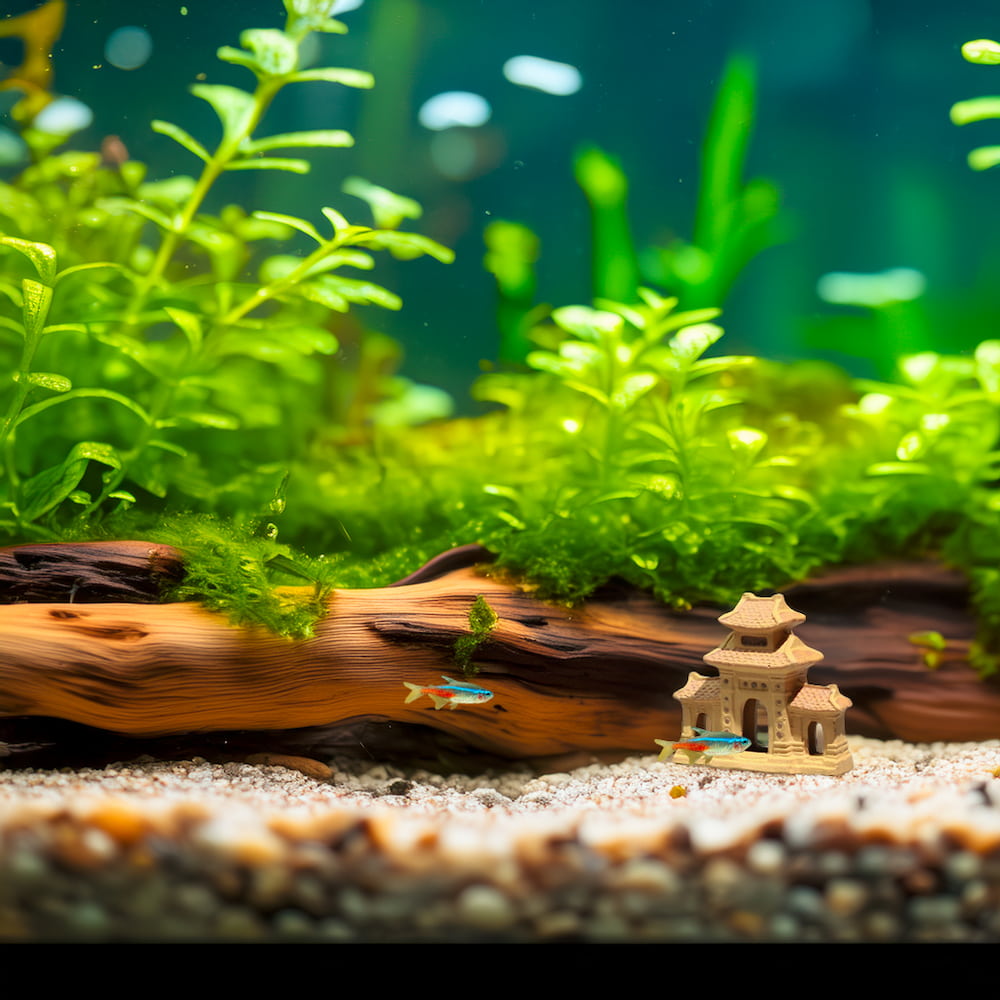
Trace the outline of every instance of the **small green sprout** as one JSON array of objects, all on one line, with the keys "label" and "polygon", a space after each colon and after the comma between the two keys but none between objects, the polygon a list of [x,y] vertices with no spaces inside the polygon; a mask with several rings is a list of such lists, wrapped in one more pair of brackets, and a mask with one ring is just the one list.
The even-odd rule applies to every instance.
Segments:
[{"label": "small green sprout", "polygon": [[466,676],[476,673],[477,669],[472,662],[472,655],[486,640],[498,623],[498,616],[482,595],[478,595],[471,605],[468,615],[470,632],[459,637],[455,642],[454,651],[455,662]]},{"label": "small green sprout", "polygon": [[924,650],[922,657],[924,664],[933,671],[941,665],[943,652],[947,649],[947,640],[937,631],[914,632],[908,636],[908,640],[911,644]]}]

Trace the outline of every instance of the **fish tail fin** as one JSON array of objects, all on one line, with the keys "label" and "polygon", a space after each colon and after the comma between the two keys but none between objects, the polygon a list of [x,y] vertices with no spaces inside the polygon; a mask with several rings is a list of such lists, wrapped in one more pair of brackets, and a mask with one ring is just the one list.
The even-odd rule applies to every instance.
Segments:
[{"label": "fish tail fin", "polygon": [[657,739],[653,741],[662,747],[662,749],[658,757],[658,761],[664,761],[673,753],[675,746],[673,742]]},{"label": "fish tail fin", "polygon": [[404,704],[407,704],[417,699],[421,696],[422,692],[420,685],[412,682],[404,682],[403,683],[410,691],[405,700]]}]

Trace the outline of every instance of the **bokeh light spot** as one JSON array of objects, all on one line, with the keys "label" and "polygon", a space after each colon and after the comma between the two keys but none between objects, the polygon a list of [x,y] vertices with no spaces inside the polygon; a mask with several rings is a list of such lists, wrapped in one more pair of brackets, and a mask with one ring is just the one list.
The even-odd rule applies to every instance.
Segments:
[{"label": "bokeh light spot", "polygon": [[918,298],[925,292],[926,280],[922,273],[912,268],[894,268],[879,273],[865,274],[841,272],[831,272],[822,276],[817,283],[817,294],[823,300],[832,304],[856,305],[877,308],[896,302],[910,301]]},{"label": "bokeh light spot", "polygon": [[487,123],[493,111],[486,99],[475,93],[460,91],[447,91],[439,94],[427,100],[421,107],[418,114],[419,121],[426,128],[437,131],[457,126],[477,127]]},{"label": "bokeh light spot", "polygon": [[151,35],[144,28],[132,26],[117,28],[108,36],[104,50],[107,61],[121,70],[134,70],[144,65],[151,56],[153,45]]},{"label": "bokeh light spot", "polygon": [[5,128],[0,128],[0,165],[5,166],[15,165],[24,162],[29,158],[26,144],[16,134]]},{"label": "bokeh light spot", "polygon": [[520,55],[507,60],[503,67],[503,74],[508,81],[517,85],[536,89],[553,95],[566,96],[576,93],[582,86],[582,75],[576,67],[568,64],[530,55]]},{"label": "bokeh light spot", "polygon": [[93,113],[89,107],[77,99],[65,96],[54,99],[32,120],[32,126],[42,132],[55,135],[69,135],[88,127],[93,119]]},{"label": "bokeh light spot", "polygon": [[472,135],[468,131],[455,129],[440,132],[432,138],[429,151],[432,162],[439,173],[452,180],[465,180],[474,173],[478,159],[476,144]]}]

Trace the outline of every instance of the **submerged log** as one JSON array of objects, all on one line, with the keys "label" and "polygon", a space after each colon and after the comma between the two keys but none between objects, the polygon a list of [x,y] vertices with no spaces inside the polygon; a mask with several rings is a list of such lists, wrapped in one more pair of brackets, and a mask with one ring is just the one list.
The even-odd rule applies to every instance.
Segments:
[{"label": "submerged log", "polygon": [[[257,628],[241,628],[193,603],[96,603],[114,589],[114,560],[108,548],[67,545],[73,596],[40,585],[36,546],[0,552],[10,604],[0,606],[0,720],[58,719],[136,738],[242,731],[278,732],[367,726],[369,733],[398,724],[433,727],[461,745],[512,759],[574,752],[654,752],[654,739],[679,732],[679,707],[672,697],[692,669],[711,673],[701,660],[727,633],[715,620],[724,609],[705,607],[675,614],[644,594],[609,586],[579,609],[546,604],[501,576],[487,576],[486,553],[475,546],[445,554],[396,587],[335,591],[314,638],[289,642]],[[1000,687],[980,680],[965,661],[974,629],[962,576],[928,563],[840,569],[784,590],[788,603],[808,616],[798,634],[826,658],[809,672],[812,683],[836,683],[854,704],[847,717],[848,732],[917,741],[1000,738]],[[469,631],[469,609],[480,594],[498,615],[497,624],[475,654],[476,684],[495,692],[488,703],[436,711],[426,697],[407,704],[404,680],[427,685],[455,672],[454,642]],[[136,563],[145,559],[151,580],[181,572],[177,551],[141,543],[118,544],[136,593],[155,593],[153,582],[145,589]],[[909,636],[932,629],[949,641],[941,665],[931,672]],[[23,575],[36,575],[31,589],[24,590]],[[24,595],[47,594],[24,603]]]}]

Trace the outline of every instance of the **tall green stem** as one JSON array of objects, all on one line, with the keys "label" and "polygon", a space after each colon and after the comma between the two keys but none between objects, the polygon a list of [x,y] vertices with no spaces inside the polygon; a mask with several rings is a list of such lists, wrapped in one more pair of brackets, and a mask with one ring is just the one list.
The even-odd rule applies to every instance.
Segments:
[{"label": "tall green stem", "polygon": [[163,276],[213,185],[238,153],[241,145],[252,135],[273,99],[284,83],[282,77],[259,82],[253,94],[254,110],[238,133],[224,138],[204,168],[181,214],[163,238],[153,263],[136,290],[128,311],[126,326],[130,329],[134,327],[138,316],[145,304],[151,291]]}]

